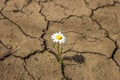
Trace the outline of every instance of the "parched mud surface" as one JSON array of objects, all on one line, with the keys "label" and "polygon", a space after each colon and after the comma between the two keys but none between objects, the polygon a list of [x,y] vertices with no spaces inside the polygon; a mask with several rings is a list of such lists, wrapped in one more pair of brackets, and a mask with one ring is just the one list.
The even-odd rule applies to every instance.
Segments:
[{"label": "parched mud surface", "polygon": [[[120,22],[120,0],[0,0],[0,80],[120,80]],[[51,35],[55,32],[61,31],[66,36],[66,42],[60,46],[64,47],[62,56],[64,64],[60,66],[57,62],[58,59],[56,50],[53,47],[53,42],[51,39]]]}]

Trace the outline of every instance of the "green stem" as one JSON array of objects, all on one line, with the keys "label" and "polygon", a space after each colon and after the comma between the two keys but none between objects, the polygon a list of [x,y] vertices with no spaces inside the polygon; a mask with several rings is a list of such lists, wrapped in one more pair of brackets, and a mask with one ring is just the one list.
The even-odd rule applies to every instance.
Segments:
[{"label": "green stem", "polygon": [[58,52],[59,64],[62,64],[62,47],[61,49],[58,41]]}]

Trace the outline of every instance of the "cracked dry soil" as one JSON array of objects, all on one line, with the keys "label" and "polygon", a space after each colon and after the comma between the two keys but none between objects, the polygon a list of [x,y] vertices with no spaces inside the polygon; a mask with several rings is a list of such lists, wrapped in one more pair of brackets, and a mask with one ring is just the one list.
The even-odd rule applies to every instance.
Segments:
[{"label": "cracked dry soil", "polygon": [[[120,0],[0,0],[0,80],[120,80]],[[66,38],[65,44],[60,45],[64,48],[62,57],[64,63],[60,66],[57,62],[58,58],[55,49],[52,47],[53,43],[50,37],[53,32],[61,31],[65,34]]]}]

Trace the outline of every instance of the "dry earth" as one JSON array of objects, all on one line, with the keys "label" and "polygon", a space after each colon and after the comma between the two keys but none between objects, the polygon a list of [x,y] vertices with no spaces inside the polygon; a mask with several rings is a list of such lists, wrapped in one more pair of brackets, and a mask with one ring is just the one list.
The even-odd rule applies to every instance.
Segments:
[{"label": "dry earth", "polygon": [[[0,80],[120,80],[120,0],[0,0]],[[57,62],[58,58],[56,54],[56,50],[52,47],[53,43],[50,36],[56,31],[61,31],[65,34],[66,38],[66,43],[61,45],[64,49],[62,57],[63,57],[64,64],[60,66]]]}]

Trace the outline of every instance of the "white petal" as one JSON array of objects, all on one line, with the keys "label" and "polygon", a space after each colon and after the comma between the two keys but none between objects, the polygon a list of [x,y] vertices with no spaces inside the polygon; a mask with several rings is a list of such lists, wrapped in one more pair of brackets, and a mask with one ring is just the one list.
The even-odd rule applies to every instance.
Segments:
[{"label": "white petal", "polygon": [[63,40],[63,43],[65,43],[65,40]]},{"label": "white petal", "polygon": [[61,31],[57,32],[60,34],[61,34]]},{"label": "white petal", "polygon": [[54,35],[50,36],[53,38],[54,38]]},{"label": "white petal", "polygon": [[53,42],[57,42],[54,38]]},{"label": "white petal", "polygon": [[56,40],[58,39],[54,38],[55,41],[58,41]]},{"label": "white petal", "polygon": [[60,45],[62,42],[63,41],[59,41]]},{"label": "white petal", "polygon": [[61,38],[66,39],[64,36]]},{"label": "white petal", "polygon": [[62,33],[61,36],[64,36]]},{"label": "white petal", "polygon": [[55,36],[56,36],[56,32],[55,34],[52,35]]},{"label": "white petal", "polygon": [[57,33],[54,33],[53,36],[56,36]]},{"label": "white petal", "polygon": [[60,34],[56,33],[56,36]]}]

